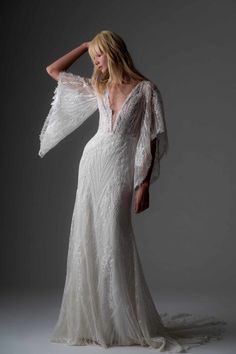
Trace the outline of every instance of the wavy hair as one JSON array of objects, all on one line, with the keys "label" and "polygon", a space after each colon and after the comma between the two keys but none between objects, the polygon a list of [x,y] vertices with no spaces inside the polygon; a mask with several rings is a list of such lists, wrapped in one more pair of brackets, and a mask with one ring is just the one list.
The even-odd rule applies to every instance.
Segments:
[{"label": "wavy hair", "polygon": [[[91,83],[95,88],[98,93],[102,95],[107,87],[111,82],[113,83],[122,84],[122,82],[125,77],[139,81],[145,80],[149,80],[137,70],[134,64],[130,54],[127,49],[126,45],[123,39],[115,32],[106,30],[102,30],[89,42],[88,52],[92,61],[94,65],[93,72],[91,79]],[[108,66],[108,70],[103,73],[98,69],[94,63],[94,59],[95,55],[100,53],[104,53],[107,57]]]}]

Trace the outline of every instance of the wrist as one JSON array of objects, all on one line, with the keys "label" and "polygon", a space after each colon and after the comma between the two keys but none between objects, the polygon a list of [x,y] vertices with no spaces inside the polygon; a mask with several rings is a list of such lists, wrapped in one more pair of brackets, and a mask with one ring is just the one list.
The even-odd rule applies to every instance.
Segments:
[{"label": "wrist", "polygon": [[147,189],[149,187],[150,183],[148,180],[146,180],[142,182],[141,185],[142,186],[146,187]]}]

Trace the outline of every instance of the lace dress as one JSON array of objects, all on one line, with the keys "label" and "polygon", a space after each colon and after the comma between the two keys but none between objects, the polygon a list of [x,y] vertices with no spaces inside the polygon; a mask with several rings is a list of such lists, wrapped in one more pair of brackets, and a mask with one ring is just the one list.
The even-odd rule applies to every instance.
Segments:
[{"label": "lace dress", "polygon": [[39,156],[42,157],[65,137],[77,128],[98,109],[99,113],[99,123],[98,130],[85,146],[79,165],[78,174],[78,182],[70,232],[65,283],[59,316],[50,340],[54,342],[62,342],[72,345],[98,344],[106,348],[113,345],[140,345],[155,348],[159,351],[182,352],[195,345],[203,343],[211,339],[220,339],[224,330],[224,322],[211,317],[207,318],[194,317],[190,314],[181,314],[177,316],[161,315],[157,311],[145,280],[136,244],[131,221],[131,208],[133,192],[145,178],[152,160],[150,141],[156,137],[156,152],[150,184],[158,179],[160,171],[160,161],[167,149],[167,137],[164,122],[164,111],[160,92],[155,84],[148,80],[141,81],[130,92],[113,122],[111,109],[109,104],[108,89],[101,97],[94,89],[89,78],[62,71],[55,89],[50,111],[41,130]]}]

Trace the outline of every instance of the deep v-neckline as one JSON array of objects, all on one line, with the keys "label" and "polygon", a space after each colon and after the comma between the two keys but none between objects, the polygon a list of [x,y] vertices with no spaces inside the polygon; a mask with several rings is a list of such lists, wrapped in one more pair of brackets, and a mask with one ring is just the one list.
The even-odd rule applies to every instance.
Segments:
[{"label": "deep v-neckline", "polygon": [[129,99],[137,88],[138,87],[146,80],[142,80],[132,88],[132,89],[126,97],[120,109],[117,113],[115,118],[114,125],[113,123],[113,119],[112,110],[110,105],[109,92],[108,88],[107,87],[105,93],[107,104],[107,106],[109,110],[110,114],[110,127],[112,132],[114,132],[116,128],[118,120],[125,106]]}]

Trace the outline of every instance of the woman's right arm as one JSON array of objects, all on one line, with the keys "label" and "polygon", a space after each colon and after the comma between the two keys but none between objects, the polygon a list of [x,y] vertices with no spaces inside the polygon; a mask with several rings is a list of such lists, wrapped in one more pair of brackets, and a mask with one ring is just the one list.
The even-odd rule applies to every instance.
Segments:
[{"label": "woman's right arm", "polygon": [[65,70],[69,68],[81,55],[85,53],[88,49],[89,42],[84,42],[78,47],[77,47],[66,54],[51,64],[46,67],[47,72],[53,79],[58,80],[59,74],[60,72]]}]

